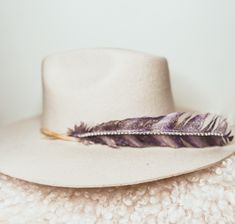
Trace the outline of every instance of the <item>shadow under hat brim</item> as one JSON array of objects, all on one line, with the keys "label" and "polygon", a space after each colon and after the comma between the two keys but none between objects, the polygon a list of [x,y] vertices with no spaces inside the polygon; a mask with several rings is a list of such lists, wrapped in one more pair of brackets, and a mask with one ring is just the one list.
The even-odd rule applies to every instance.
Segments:
[{"label": "shadow under hat brim", "polygon": [[0,129],[0,172],[7,175],[31,182],[52,186],[84,188],[93,187],[103,187],[128,185],[142,183],[172,177],[206,168],[221,161],[235,152],[235,145],[234,141],[226,146],[220,147],[194,148],[177,148],[159,147],[137,148],[125,147],[116,149],[103,145],[86,145],[76,142],[71,142],[60,140],[51,140],[40,133],[40,116],[29,119],[24,120]]}]

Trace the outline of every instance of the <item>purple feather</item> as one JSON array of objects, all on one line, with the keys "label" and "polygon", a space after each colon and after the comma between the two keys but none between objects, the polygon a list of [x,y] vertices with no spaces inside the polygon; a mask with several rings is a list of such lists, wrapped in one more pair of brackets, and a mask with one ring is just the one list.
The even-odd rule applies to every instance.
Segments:
[{"label": "purple feather", "polygon": [[223,117],[208,113],[202,113],[174,112],[164,116],[154,117],[148,117],[130,118],[122,120],[115,120],[99,124],[89,128],[83,121],[79,126],[75,125],[74,129],[69,129],[68,135],[79,139],[78,140],[87,144],[103,144],[112,147],[126,146],[139,148],[143,147],[158,146],[171,147],[175,148],[184,147],[199,147],[218,146],[222,146],[233,140],[233,136],[231,134],[231,129],[228,128],[228,123]]}]

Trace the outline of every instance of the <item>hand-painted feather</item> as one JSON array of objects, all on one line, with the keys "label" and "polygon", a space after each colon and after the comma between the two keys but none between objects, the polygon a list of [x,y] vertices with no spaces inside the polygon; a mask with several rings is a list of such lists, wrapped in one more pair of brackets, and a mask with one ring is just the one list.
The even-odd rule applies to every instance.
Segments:
[{"label": "hand-painted feather", "polygon": [[133,147],[163,146],[176,148],[181,147],[199,147],[218,146],[222,146],[233,140],[233,137],[229,128],[226,120],[220,116],[207,113],[201,114],[197,113],[179,112],[171,113],[164,116],[154,117],[148,117],[130,118],[122,120],[115,120],[99,124],[90,128],[83,122],[78,126],[75,125],[74,129],[69,129],[68,136],[75,137],[79,141],[88,144],[103,144],[112,147],[126,146]]}]

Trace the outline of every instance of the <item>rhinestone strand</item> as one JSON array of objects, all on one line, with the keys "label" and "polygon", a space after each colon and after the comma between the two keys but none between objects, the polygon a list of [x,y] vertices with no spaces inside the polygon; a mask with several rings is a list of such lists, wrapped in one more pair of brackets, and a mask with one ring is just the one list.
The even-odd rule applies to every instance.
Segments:
[{"label": "rhinestone strand", "polygon": [[81,138],[94,136],[113,135],[169,135],[190,136],[219,136],[223,137],[225,135],[222,133],[215,133],[207,132],[203,133],[197,132],[182,132],[172,131],[168,132],[164,131],[144,131],[126,130],[122,130],[118,131],[112,131],[94,132],[89,132],[81,134],[78,134],[77,137]]}]

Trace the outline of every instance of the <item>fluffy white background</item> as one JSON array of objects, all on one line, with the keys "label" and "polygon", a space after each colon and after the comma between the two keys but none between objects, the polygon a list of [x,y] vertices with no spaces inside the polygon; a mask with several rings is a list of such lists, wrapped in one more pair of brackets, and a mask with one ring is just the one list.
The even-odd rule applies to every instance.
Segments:
[{"label": "fluffy white background", "polygon": [[[115,1],[106,0],[94,1],[84,1],[74,0],[62,1],[0,0],[0,125],[4,125],[13,121],[39,113],[41,109],[41,89],[40,66],[41,59],[47,54],[70,49],[90,47],[114,47],[129,48],[148,52],[167,57],[169,62],[171,74],[173,91],[177,105],[182,108],[192,108],[198,110],[222,113],[228,116],[231,122],[235,124],[234,88],[235,80],[235,68],[234,64],[235,52],[235,2],[231,0],[223,1],[216,0],[174,1],[167,0],[163,1],[150,0],[146,1],[123,0]],[[235,223],[235,203],[235,161],[233,156],[217,166],[210,169],[166,180],[138,186],[97,190],[88,190],[62,189],[47,187],[31,184],[1,175],[0,180],[0,223],[92,223],[96,221],[102,223],[113,223],[113,218],[121,223]]]},{"label": "fluffy white background", "polygon": [[193,173],[150,183],[133,186],[116,188],[86,189],[71,189],[41,186],[0,175],[0,223],[21,224],[95,224],[156,224],[230,224],[235,223],[235,156],[232,156],[219,164],[208,169]]}]

